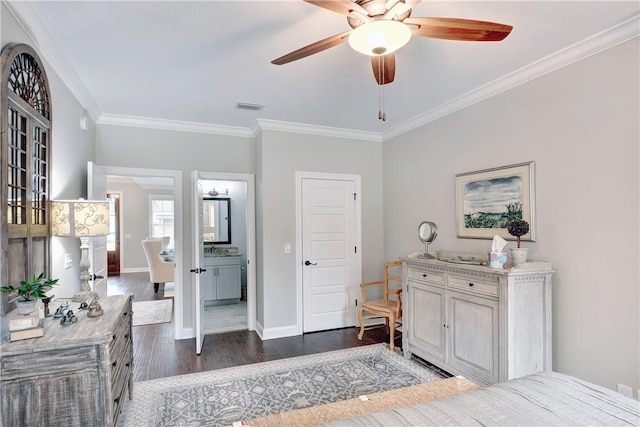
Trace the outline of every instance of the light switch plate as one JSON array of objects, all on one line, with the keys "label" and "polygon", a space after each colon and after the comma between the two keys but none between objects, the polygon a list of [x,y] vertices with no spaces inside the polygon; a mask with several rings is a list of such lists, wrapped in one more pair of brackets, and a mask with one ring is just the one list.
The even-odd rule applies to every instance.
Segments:
[{"label": "light switch plate", "polygon": [[287,254],[291,253],[291,244],[285,244],[284,247],[284,253]]}]

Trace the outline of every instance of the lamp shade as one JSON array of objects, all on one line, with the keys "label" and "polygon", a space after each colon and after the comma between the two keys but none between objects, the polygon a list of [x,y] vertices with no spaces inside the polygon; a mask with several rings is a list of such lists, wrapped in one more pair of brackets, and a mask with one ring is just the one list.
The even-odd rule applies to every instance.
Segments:
[{"label": "lamp shade", "polygon": [[348,41],[350,46],[355,50],[366,55],[373,56],[377,56],[386,55],[394,52],[404,46],[411,39],[411,31],[408,26],[398,21],[382,19],[360,25],[350,33]]},{"label": "lamp shade", "polygon": [[51,216],[52,234],[56,236],[67,237],[85,237],[109,235],[109,202],[105,200],[81,200],[68,200],[52,201],[51,206]]}]

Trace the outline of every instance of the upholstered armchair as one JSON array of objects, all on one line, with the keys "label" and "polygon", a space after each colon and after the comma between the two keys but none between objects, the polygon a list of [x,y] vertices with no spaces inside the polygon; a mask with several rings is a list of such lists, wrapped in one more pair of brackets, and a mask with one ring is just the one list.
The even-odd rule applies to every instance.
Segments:
[{"label": "upholstered armchair", "polygon": [[160,283],[174,282],[175,264],[173,261],[166,261],[162,253],[164,249],[163,246],[163,238],[147,238],[141,242],[146,256],[149,267],[150,280],[154,285],[154,292],[158,292]]}]

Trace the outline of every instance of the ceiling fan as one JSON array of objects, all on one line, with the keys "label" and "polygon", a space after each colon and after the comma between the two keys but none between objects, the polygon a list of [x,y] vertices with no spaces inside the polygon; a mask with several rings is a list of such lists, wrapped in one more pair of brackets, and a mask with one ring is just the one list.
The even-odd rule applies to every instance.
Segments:
[{"label": "ceiling fan", "polygon": [[465,41],[500,41],[509,35],[513,26],[490,22],[464,19],[446,18],[411,17],[412,8],[422,0],[303,0],[306,2],[346,16],[348,24],[353,29],[329,37],[296,50],[270,62],[277,65],[282,65],[323,51],[347,41],[357,51],[370,56],[374,75],[378,85],[383,85],[393,82],[395,74],[395,51],[405,45],[410,39],[411,35],[443,39]]}]

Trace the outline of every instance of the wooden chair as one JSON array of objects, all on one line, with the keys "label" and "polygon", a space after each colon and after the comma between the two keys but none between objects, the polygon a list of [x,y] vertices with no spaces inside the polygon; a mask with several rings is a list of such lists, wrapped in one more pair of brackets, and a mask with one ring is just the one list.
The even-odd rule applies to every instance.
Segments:
[{"label": "wooden chair", "polygon": [[[359,310],[360,330],[357,339],[362,340],[365,329],[372,329],[364,326],[364,313],[365,311],[371,314],[375,317],[385,317],[386,332],[390,334],[390,349],[394,351],[394,343],[396,327],[401,326],[402,304],[401,299],[402,287],[402,277],[399,275],[394,275],[390,274],[390,269],[403,266],[401,261],[385,262],[384,269],[384,280],[364,283],[361,284],[362,297]],[[367,300],[366,288],[373,285],[382,285],[383,289],[383,299],[373,300]],[[395,286],[389,286],[393,281]]]}]

